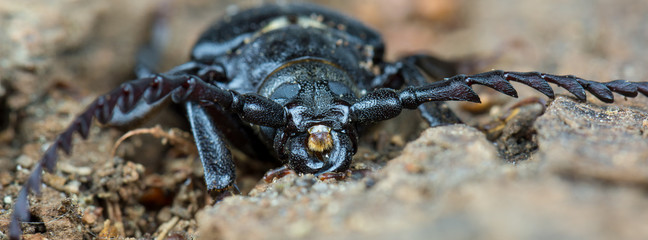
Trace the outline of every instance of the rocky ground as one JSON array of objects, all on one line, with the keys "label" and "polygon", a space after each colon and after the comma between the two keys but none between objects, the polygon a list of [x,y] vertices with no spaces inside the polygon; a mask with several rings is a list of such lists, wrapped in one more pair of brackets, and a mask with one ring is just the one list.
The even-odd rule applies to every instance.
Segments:
[{"label": "rocky ground", "polygon": [[[44,175],[43,195],[30,199],[33,224],[23,224],[26,239],[142,238],[171,239],[327,239],[331,237],[352,239],[647,239],[648,229],[643,226],[648,216],[648,97],[627,99],[615,94],[616,104],[605,104],[591,97],[583,104],[564,94],[551,101],[523,85],[515,84],[521,98],[516,100],[478,87],[485,105],[451,103],[467,124],[427,129],[414,111],[366,130],[353,167],[360,170],[343,181],[321,181],[310,175],[291,175],[266,183],[260,178],[268,169],[278,167],[276,163],[251,159],[236,151],[240,193],[216,203],[212,195],[205,192],[202,173],[182,117],[171,110],[162,113],[123,142],[118,140],[126,131],[93,126],[89,140],[75,139],[74,155],[60,159],[56,173]],[[131,78],[137,48],[145,41],[155,9],[167,9],[170,33],[160,68],[164,70],[184,62],[199,33],[221,15],[259,2],[230,3],[200,0],[182,1],[54,1],[0,1],[0,184],[0,239],[6,238],[8,222],[18,190],[48,145],[94,97]],[[648,2],[640,0],[604,1],[569,0],[519,1],[382,0],[376,1],[333,1],[319,2],[360,19],[384,34],[389,61],[421,50],[447,59],[473,60],[478,71],[494,69],[572,74],[591,80],[607,81],[617,79],[648,81],[648,15]]]}]

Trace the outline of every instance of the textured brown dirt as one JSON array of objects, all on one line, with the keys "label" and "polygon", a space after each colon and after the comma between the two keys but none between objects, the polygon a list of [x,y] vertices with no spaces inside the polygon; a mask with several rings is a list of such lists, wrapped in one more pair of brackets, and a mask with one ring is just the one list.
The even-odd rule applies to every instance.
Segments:
[{"label": "textured brown dirt", "polygon": [[[237,154],[238,180],[244,194],[230,197],[214,205],[214,200],[204,190],[201,165],[181,146],[160,144],[162,139],[139,135],[121,144],[113,160],[110,150],[123,131],[93,127],[88,141],[75,140],[74,155],[61,158],[56,173],[46,175],[42,196],[30,198],[34,224],[24,224],[27,239],[74,239],[110,237],[189,239],[279,239],[366,238],[389,239],[648,239],[642,219],[648,219],[646,188],[648,181],[648,98],[625,99],[615,94],[617,103],[608,106],[591,97],[588,103],[575,102],[569,97],[557,97],[545,110],[537,103],[513,107],[519,101],[484,89],[477,89],[488,104],[481,106],[452,103],[467,124],[425,130],[414,111],[368,130],[353,167],[372,170],[343,181],[320,181],[311,176],[289,175],[270,184],[259,182],[260,176],[269,166]],[[640,0],[604,1],[568,0],[520,1],[381,0],[375,1],[335,1],[319,2],[358,18],[383,33],[389,61],[420,50],[449,59],[477,59],[479,71],[494,69],[572,74],[591,80],[607,81],[617,79],[648,81],[648,14],[648,2]],[[95,97],[127,79],[131,79],[136,50],[145,40],[154,10],[163,4],[153,1],[56,1],[4,1],[0,3],[0,186],[0,239],[4,238],[16,193],[47,145]],[[160,67],[162,71],[186,61],[191,46],[202,30],[224,13],[258,4],[251,0],[235,6],[228,2],[193,0],[168,2],[170,35]],[[164,130],[184,125],[181,117],[169,110],[144,128],[160,122]],[[527,87],[515,85],[522,99],[533,96],[546,99]],[[171,138],[187,138],[180,131]]]}]

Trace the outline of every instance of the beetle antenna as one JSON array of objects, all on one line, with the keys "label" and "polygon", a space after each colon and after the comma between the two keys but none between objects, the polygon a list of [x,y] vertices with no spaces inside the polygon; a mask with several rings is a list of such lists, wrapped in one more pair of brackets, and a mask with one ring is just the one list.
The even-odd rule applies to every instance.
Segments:
[{"label": "beetle antenna", "polygon": [[125,83],[107,94],[99,97],[88,106],[49,147],[41,159],[34,168],[27,182],[21,190],[16,202],[12,219],[10,235],[13,239],[18,239],[21,233],[19,222],[27,220],[29,207],[27,198],[28,192],[33,191],[39,194],[43,168],[51,173],[55,168],[58,156],[57,149],[62,149],[67,155],[71,154],[73,133],[77,132],[84,139],[88,137],[90,125],[95,117],[101,124],[113,124],[118,125],[135,121],[144,118],[171,100],[176,103],[191,102],[199,102],[205,99],[219,104],[225,108],[238,114],[243,119],[254,124],[273,127],[283,126],[286,121],[286,114],[282,106],[267,98],[254,94],[247,94],[241,95],[233,91],[225,90],[210,84],[193,75],[175,76],[155,75],[157,76],[135,80]]},{"label": "beetle antenna", "polygon": [[391,89],[379,88],[365,95],[351,107],[353,120],[359,123],[364,123],[380,121],[392,118],[398,115],[403,108],[414,109],[425,102],[444,101],[463,101],[480,102],[479,96],[471,88],[472,84],[477,84],[486,86],[513,97],[517,97],[517,93],[509,81],[520,82],[533,88],[551,98],[555,97],[553,90],[548,83],[553,83],[565,89],[574,95],[578,100],[586,101],[585,91],[589,92],[602,101],[608,103],[614,102],[613,91],[627,97],[635,97],[640,93],[648,97],[648,82],[629,82],[625,80],[617,80],[603,83],[591,81],[570,75],[563,76],[534,72],[508,72],[497,70],[473,75],[459,75],[422,86],[406,88],[398,92]]}]

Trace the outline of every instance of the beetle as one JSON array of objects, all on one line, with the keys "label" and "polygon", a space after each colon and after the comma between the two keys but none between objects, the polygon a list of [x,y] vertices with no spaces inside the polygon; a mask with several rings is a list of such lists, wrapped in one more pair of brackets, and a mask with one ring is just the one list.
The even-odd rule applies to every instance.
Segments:
[{"label": "beetle", "polygon": [[[20,238],[20,221],[27,221],[29,208],[27,198],[29,191],[39,192],[43,169],[52,172],[55,168],[59,148],[67,154],[71,154],[73,133],[77,132],[85,139],[88,135],[90,125],[95,118],[102,124],[123,125],[145,118],[169,103],[182,104],[185,108],[203,167],[207,190],[220,191],[233,186],[235,175],[231,154],[226,145],[231,136],[242,135],[269,148],[272,155],[296,172],[319,175],[347,170],[357,149],[359,129],[366,125],[396,117],[405,109],[418,109],[431,127],[460,122],[452,112],[442,106],[442,101],[459,101],[480,102],[480,98],[470,87],[475,84],[487,86],[510,96],[517,97],[517,93],[509,81],[521,82],[552,98],[556,97],[549,83],[563,87],[579,100],[586,101],[586,90],[607,104],[614,101],[613,91],[629,98],[635,97],[640,93],[648,97],[648,82],[630,82],[623,80],[600,83],[569,75],[563,76],[534,72],[514,72],[497,70],[471,75],[459,74],[452,64],[428,55],[412,55],[393,62],[383,60],[384,45],[380,35],[360,22],[330,10],[311,5],[269,5],[244,11],[217,22],[205,31],[194,46],[188,62],[161,74],[140,73],[138,79],[126,82],[119,87],[93,101],[48,148],[19,193],[10,225],[10,235],[12,239]],[[428,83],[427,77],[443,80]],[[247,148],[241,144],[231,142],[234,147]]]}]

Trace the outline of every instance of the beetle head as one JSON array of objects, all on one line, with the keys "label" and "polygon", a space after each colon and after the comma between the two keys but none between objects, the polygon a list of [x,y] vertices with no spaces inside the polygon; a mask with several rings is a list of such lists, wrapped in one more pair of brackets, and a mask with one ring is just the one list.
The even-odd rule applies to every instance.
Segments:
[{"label": "beetle head", "polygon": [[329,102],[321,105],[328,107],[326,111],[318,113],[313,110],[322,109],[311,106],[303,106],[304,102],[297,102],[287,106],[290,118],[288,125],[283,131],[277,131],[275,142],[275,149],[288,165],[292,169],[299,172],[317,174],[327,172],[344,171],[349,168],[352,157],[356,151],[357,138],[355,129],[348,124],[349,107],[345,104]]},{"label": "beetle head", "polygon": [[270,99],[283,105],[287,114],[287,125],[273,132],[274,148],[279,158],[292,169],[298,172],[318,174],[328,172],[344,171],[348,169],[357,148],[357,139],[355,126],[350,122],[350,106],[355,100],[355,93],[348,87],[350,81],[348,75],[338,67],[327,62],[315,60],[293,62],[285,65],[273,74],[271,79],[266,79],[266,84],[274,84],[266,94]]}]

